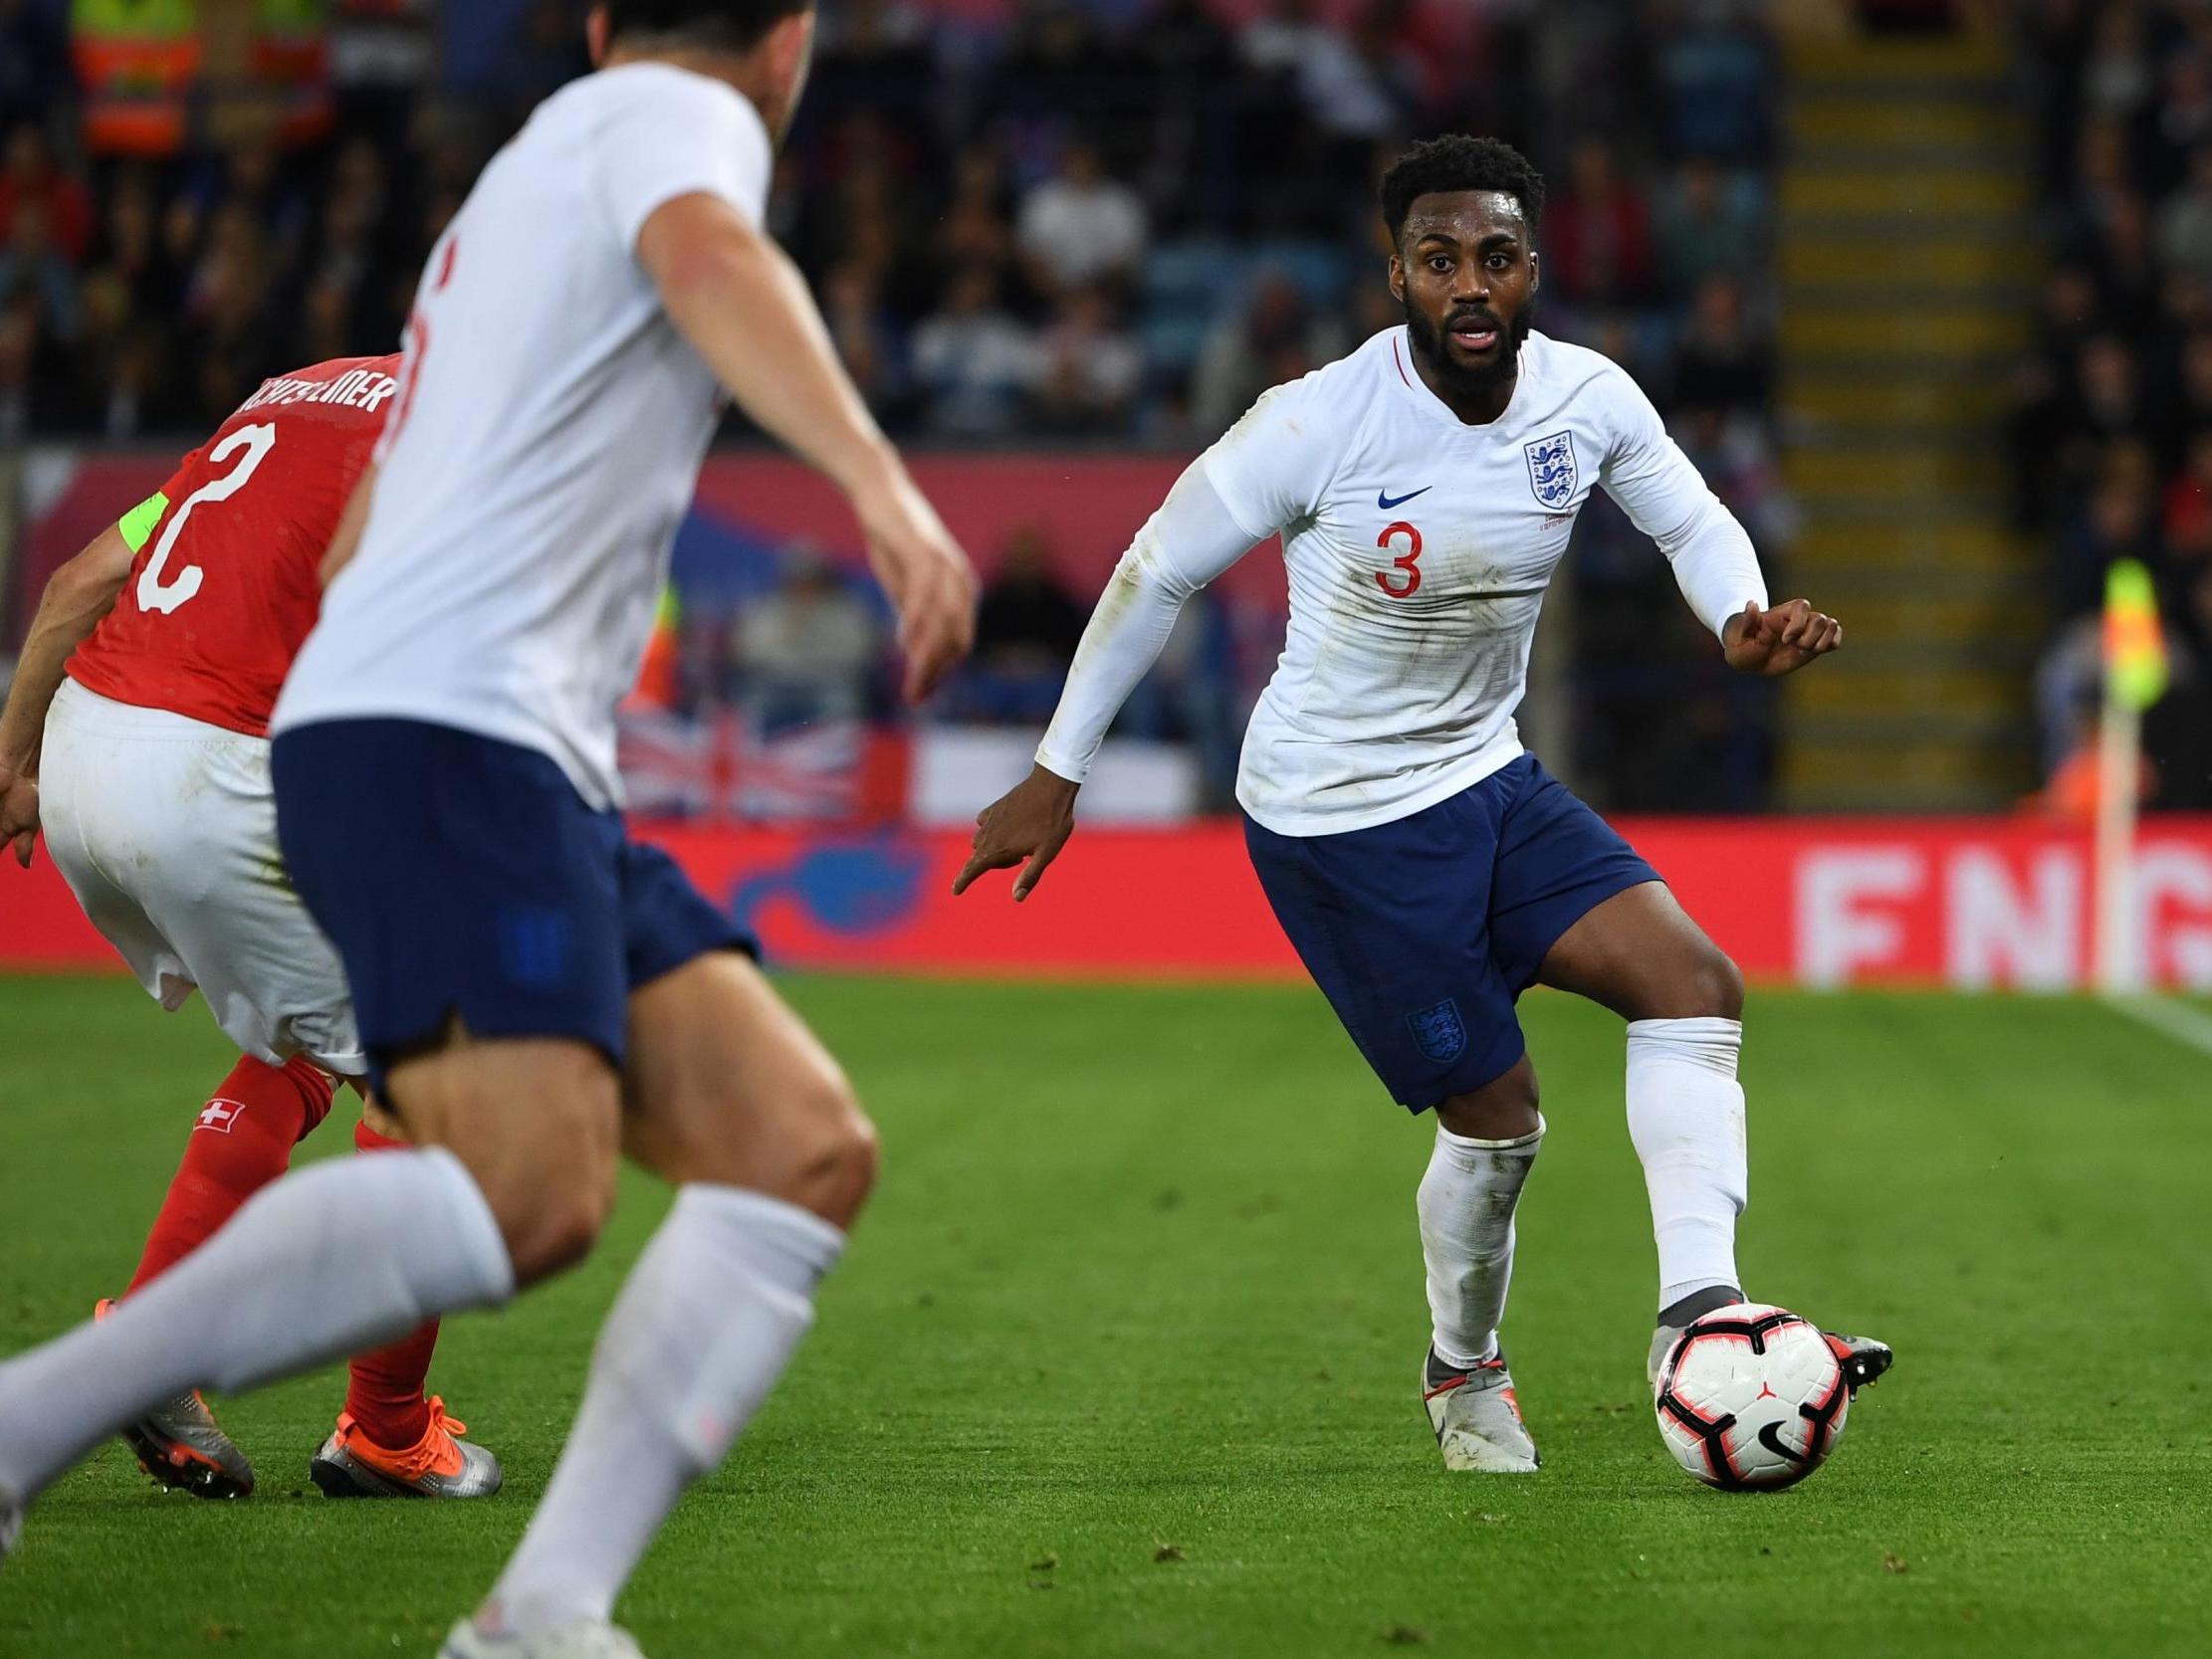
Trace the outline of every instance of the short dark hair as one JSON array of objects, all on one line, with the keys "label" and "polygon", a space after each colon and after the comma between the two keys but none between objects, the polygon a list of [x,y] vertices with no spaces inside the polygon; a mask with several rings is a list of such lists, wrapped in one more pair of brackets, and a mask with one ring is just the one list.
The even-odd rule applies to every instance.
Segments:
[{"label": "short dark hair", "polygon": [[1389,170],[1381,184],[1382,210],[1394,244],[1401,242],[1405,224],[1415,202],[1424,194],[1490,190],[1514,196],[1532,227],[1541,219],[1546,193],[1542,176],[1520,152],[1498,139],[1460,134],[1449,134],[1412,144]]},{"label": "short dark hair", "polygon": [[811,9],[815,0],[604,0],[608,14],[610,43],[638,37],[656,37],[674,43],[737,52],[751,51],[781,19]]}]

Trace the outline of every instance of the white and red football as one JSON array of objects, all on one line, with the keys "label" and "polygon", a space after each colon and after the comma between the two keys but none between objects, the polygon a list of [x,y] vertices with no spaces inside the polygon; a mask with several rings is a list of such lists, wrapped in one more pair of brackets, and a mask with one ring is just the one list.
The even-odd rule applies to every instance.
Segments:
[{"label": "white and red football", "polygon": [[1702,1482],[1726,1490],[1773,1490],[1797,1483],[1818,1468],[1832,1452],[1845,1428],[1850,1398],[1840,1360],[1819,1329],[1793,1312],[1765,1304],[1736,1304],[1705,1315],[1687,1326],[1664,1354],[1656,1386],[1655,1404],[1661,1437],[1683,1468]]}]

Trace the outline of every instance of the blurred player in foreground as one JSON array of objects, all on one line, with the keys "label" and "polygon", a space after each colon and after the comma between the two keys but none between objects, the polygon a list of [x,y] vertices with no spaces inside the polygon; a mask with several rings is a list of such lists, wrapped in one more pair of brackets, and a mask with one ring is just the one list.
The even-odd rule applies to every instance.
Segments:
[{"label": "blurred player in foreground", "polygon": [[100,1435],[186,1386],[245,1387],[399,1333],[431,1314],[494,1305],[583,1257],[605,1224],[623,1151],[679,1188],[606,1321],[571,1437],[520,1549],[482,1608],[447,1637],[450,1658],[634,1656],[610,1609],[647,1545],[690,1481],[716,1467],[783,1369],[876,1173],[875,1138],[839,1068],[749,959],[748,943],[663,853],[628,841],[617,808],[614,708],[636,677],[678,525],[727,390],[751,416],[826,473],[851,501],[900,618],[910,696],[925,693],[973,640],[974,574],[841,371],[797,271],[761,229],[774,156],[803,87],[815,20],[809,0],[613,0],[589,17],[594,73],[553,95],[491,164],[429,257],[385,438],[333,546],[322,620],[301,653],[272,722],[281,842],[292,880],[343,959],[372,1080],[418,1147],[307,1169],[270,1185],[205,1247],[100,1323],[0,1366],[0,1527]]},{"label": "blurred player in foreground", "polygon": [[[1627,1114],[1655,1215],[1660,1286],[1651,1367],[1682,1325],[1741,1298],[1733,1237],[1747,1191],[1739,974],[1634,849],[1523,750],[1514,726],[1542,596],[1592,488],[1603,487],[1669,558],[1683,595],[1740,672],[1787,675],[1840,646],[1842,626],[1801,599],[1771,607],[1749,538],[1666,435],[1653,406],[1623,370],[1597,353],[1532,332],[1542,180],[1520,154],[1494,141],[1449,136],[1412,148],[1383,183],[1393,286],[1408,320],[1304,379],[1272,390],[1182,478],[1120,563],[1095,612],[1030,777],[985,811],[958,893],[985,871],[1024,864],[1013,897],[1024,898],[1071,835],[1078,788],[1116,713],[1158,654],[1184,602],[1263,538],[1281,532],[1292,600],[1286,649],[1247,731],[1238,787],[1252,860],[1278,919],[1369,1064],[1403,1106],[1438,1113],[1437,1142],[1417,1199],[1434,1327],[1420,1388],[1447,1468],[1520,1473],[1539,1466],[1498,1341],[1514,1246],[1513,1210],[1546,1131],[1514,1001],[1536,982],[1582,993],[1628,1020]],[[1889,1363],[1881,1345],[1832,1338],[1854,1387]]]},{"label": "blurred player in foreground", "polygon": [[[330,1112],[335,1076],[358,1084],[366,1070],[339,961],[286,879],[279,849],[266,729],[280,687],[321,606],[320,563],[389,411],[398,357],[331,361],[268,381],[150,499],[98,537],[49,582],[0,720],[0,834],[27,868],[42,813],[51,853],[88,916],[120,952],[147,991],[173,1012],[198,988],[243,1057],[203,1107],[127,1294],[135,1294],[208,1239],[252,1194],[287,1170],[293,1149]],[[390,1346],[353,1358],[345,1407],[310,1472],[331,1496],[488,1496],[501,1486],[499,1463],[422,1391],[439,1330],[433,1319]],[[253,1468],[192,1389],[156,1405],[122,1433],[152,1478],[205,1498],[241,1497],[254,1490]],[[381,1151],[403,1143],[365,1101],[355,1146]]]}]

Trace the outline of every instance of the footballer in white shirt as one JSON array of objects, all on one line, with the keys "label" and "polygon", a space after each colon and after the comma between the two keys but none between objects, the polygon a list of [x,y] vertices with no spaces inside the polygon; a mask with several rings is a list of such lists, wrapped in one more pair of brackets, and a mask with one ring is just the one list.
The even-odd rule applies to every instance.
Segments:
[{"label": "footballer in white shirt", "polygon": [[623,1152],[677,1186],[676,1200],[609,1313],[570,1438],[522,1544],[487,1600],[446,1638],[448,1659],[636,1659],[610,1608],[660,1524],[691,1482],[718,1465],[811,1323],[814,1293],[874,1181],[874,1136],[837,1064],[762,976],[732,924],[662,851],[628,840],[613,760],[615,702],[635,682],[674,534],[725,396],[827,475],[852,503],[895,610],[915,697],[964,654],[974,633],[974,575],[844,374],[799,274],[761,227],[774,153],[804,85],[815,23],[812,0],[604,0],[588,20],[594,72],[552,95],[485,170],[427,263],[385,436],[325,560],[326,602],[271,721],[278,829],[289,877],[342,960],[371,1077],[417,1147],[304,1170],[264,1188],[203,1248],[94,1326],[0,1364],[0,1553],[26,1502],[101,1437],[159,1399],[199,1386],[234,1390],[399,1335],[426,1318],[498,1303],[582,1257],[604,1226]]},{"label": "footballer in white shirt", "polygon": [[[1514,1002],[1533,983],[1579,992],[1628,1021],[1627,1114],[1652,1204],[1660,1282],[1652,1363],[1690,1319],[1742,1299],[1733,1236],[1748,1191],[1743,1093],[1736,1079],[1744,991],[1737,969],[1680,908],[1656,870],[1522,748],[1513,726],[1543,596],[1591,491],[1604,489],[1657,543],[1732,668],[1768,677],[1799,671],[1842,644],[1842,625],[1801,599],[1771,606],[1747,535],[1667,436],[1649,399],[1604,356],[1533,330],[1543,180],[1521,155],[1496,140],[1451,135],[1413,146],[1383,181],[1392,286],[1407,318],[1335,363],[1269,392],[1185,474],[1124,555],[1096,609],[1030,777],[985,811],[957,893],[986,871],[1021,865],[1012,896],[1024,899],[1069,839],[1081,782],[1115,714],[1159,652],[1184,601],[1265,537],[1281,533],[1291,596],[1286,648],[1246,731],[1237,789],[1253,863],[1280,923],[1364,1057],[1401,1104],[1438,1115],[1435,1153],[1417,1196],[1433,1325],[1420,1390],[1448,1468],[1519,1473],[1539,1466],[1498,1339],[1514,1251],[1513,1211],[1546,1130]],[[1854,1388],[1887,1368],[1889,1349],[1866,1339],[1831,1337]]]}]

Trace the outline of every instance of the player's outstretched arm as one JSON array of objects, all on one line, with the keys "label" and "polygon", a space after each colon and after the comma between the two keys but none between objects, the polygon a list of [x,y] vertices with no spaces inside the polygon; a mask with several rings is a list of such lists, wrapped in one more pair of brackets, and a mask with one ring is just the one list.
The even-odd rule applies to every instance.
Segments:
[{"label": "player's outstretched arm", "polygon": [[1188,598],[1246,553],[1256,538],[1233,517],[1200,461],[1186,472],[1122,557],[1096,607],[1076,653],[1057,709],[1029,777],[979,815],[973,854],[953,886],[957,897],[985,872],[1023,865],[1011,891],[1016,902],[1024,900],[1073,833],[1075,797],[1114,718],[1163,649]]},{"label": "player's outstretched arm", "polygon": [[62,683],[67,660],[115,604],[134,557],[120,527],[112,524],[51,576],[32,623],[0,719],[0,843],[10,844],[20,865],[29,869],[39,820],[36,778],[47,712]]},{"label": "player's outstretched arm", "polygon": [[1727,662],[1738,671],[1769,677],[1789,674],[1840,648],[1844,640],[1841,622],[1814,609],[1806,599],[1796,599],[1767,609],[1753,599],[1728,620],[1721,637]]},{"label": "player's outstretched arm", "polygon": [[1616,369],[1593,384],[1608,401],[1614,436],[1600,472],[1601,483],[1639,528],[1652,535],[1669,561],[1685,602],[1721,642],[1726,662],[1738,671],[1770,677],[1789,674],[1842,645],[1842,625],[1799,599],[1771,607],[1755,549],[1747,532],[1665,431],[1653,404],[1628,376]]},{"label": "player's outstretched arm", "polygon": [[972,565],[910,477],[837,359],[826,329],[797,269],[774,243],[718,196],[696,191],[665,202],[646,218],[635,245],[638,260],[658,290],[668,315],[752,419],[829,477],[850,499],[866,534],[871,563],[900,616],[900,645],[908,658],[907,696],[922,698],[970,649],[974,637],[976,588]]}]

